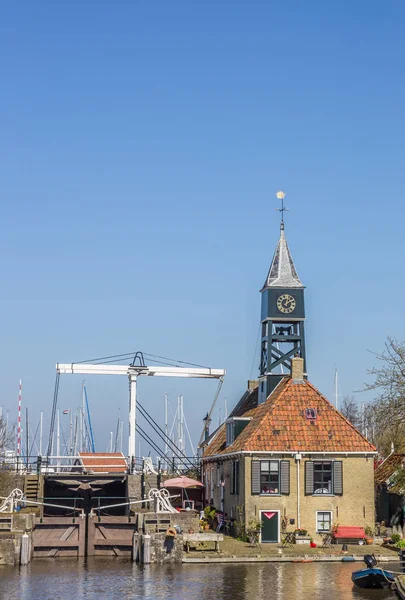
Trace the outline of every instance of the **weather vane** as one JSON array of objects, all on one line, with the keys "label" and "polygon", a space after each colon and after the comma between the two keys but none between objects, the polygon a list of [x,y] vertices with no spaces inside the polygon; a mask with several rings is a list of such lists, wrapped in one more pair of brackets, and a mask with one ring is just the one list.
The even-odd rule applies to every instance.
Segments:
[{"label": "weather vane", "polygon": [[281,208],[277,208],[276,210],[278,210],[281,214],[281,228],[283,231],[284,227],[284,212],[289,210],[284,206],[284,199],[286,195],[284,191],[279,191],[276,193],[276,197],[281,200]]}]

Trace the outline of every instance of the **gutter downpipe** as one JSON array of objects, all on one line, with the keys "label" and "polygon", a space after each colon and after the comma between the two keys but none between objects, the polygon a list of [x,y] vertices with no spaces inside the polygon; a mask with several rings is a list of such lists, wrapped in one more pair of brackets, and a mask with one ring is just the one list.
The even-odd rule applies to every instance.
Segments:
[{"label": "gutter downpipe", "polygon": [[297,467],[297,526],[298,530],[301,526],[300,519],[300,463],[302,456],[300,453],[296,453],[295,456],[296,463]]}]

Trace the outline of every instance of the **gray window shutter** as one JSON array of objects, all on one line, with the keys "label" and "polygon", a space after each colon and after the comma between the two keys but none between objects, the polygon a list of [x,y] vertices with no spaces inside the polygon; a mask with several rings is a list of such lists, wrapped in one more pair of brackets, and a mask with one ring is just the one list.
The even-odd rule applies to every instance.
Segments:
[{"label": "gray window shutter", "polygon": [[290,495],[290,461],[286,460],[282,460],[280,463],[280,493],[284,495]]},{"label": "gray window shutter", "polygon": [[260,461],[256,460],[253,460],[251,464],[251,491],[252,495],[259,494],[260,494],[261,490],[260,475]]},{"label": "gray window shutter", "polygon": [[343,461],[333,461],[333,493],[336,495],[343,495]]},{"label": "gray window shutter", "polygon": [[234,492],[237,496],[239,493],[239,464],[240,466],[239,460],[235,462],[235,483],[234,488],[235,486]]},{"label": "gray window shutter", "polygon": [[234,472],[235,466],[235,462],[231,461],[233,462],[230,462],[230,494],[234,494],[235,492],[234,487],[235,483]]},{"label": "gray window shutter", "polygon": [[306,461],[305,464],[305,495],[313,495],[314,487],[314,477],[313,462],[311,461]]}]

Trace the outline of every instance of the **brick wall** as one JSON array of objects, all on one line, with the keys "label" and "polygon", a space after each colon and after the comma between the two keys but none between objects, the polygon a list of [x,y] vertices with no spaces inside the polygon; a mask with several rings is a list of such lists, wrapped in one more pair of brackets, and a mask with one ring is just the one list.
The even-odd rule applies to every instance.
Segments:
[{"label": "brick wall", "polygon": [[[319,456],[303,456],[300,462],[300,526],[308,530],[314,539],[319,538],[316,533],[316,511],[332,511],[332,524],[367,526],[373,527],[375,520],[374,477],[373,456],[322,456],[322,460],[343,460],[343,496],[316,495],[305,496],[305,461],[309,459],[319,460]],[[280,510],[280,521],[285,515],[289,519],[295,519],[295,525],[288,525],[289,530],[298,527],[297,470],[297,463],[291,455],[261,456],[254,457],[264,460],[268,458],[290,460],[290,495],[275,495],[251,496],[251,457],[241,456],[232,457],[232,461],[239,458],[239,495],[230,495],[230,460],[206,463],[204,467],[204,476],[208,484],[207,500],[213,499],[214,506],[218,509],[222,510],[221,499],[223,493],[223,508],[229,517],[236,517],[238,506],[244,505],[246,522],[253,518],[259,519],[259,510]],[[217,483],[222,478],[224,482],[223,491]],[[214,484],[210,489],[211,471]]]},{"label": "brick wall", "polygon": [[[375,518],[374,489],[374,475],[373,456],[350,456],[344,457],[338,455],[326,457],[328,459],[343,460],[343,496],[316,495],[305,496],[305,460],[310,458],[315,459],[320,457],[305,456],[300,462],[300,527],[307,529],[310,535],[316,540],[316,511],[332,511],[332,524],[365,526],[367,525],[374,526]],[[259,517],[259,510],[280,510],[280,519],[284,516],[295,519],[295,525],[288,525],[288,529],[293,529],[298,526],[297,473],[297,465],[295,460],[289,456],[276,456],[285,460],[290,460],[290,494],[283,496],[251,496],[251,457],[245,457],[245,500],[246,520]],[[264,459],[262,455],[256,458]],[[327,460],[323,455],[322,460]]]}]

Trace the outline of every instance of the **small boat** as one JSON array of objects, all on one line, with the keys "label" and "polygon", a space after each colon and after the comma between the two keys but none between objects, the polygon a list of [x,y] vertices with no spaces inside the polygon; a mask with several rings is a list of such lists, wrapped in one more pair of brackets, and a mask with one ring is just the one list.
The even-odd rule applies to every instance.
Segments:
[{"label": "small boat", "polygon": [[374,555],[364,555],[364,561],[367,567],[367,568],[352,572],[352,580],[355,586],[362,588],[386,588],[395,582],[394,574],[379,567],[377,567],[377,561]]}]

